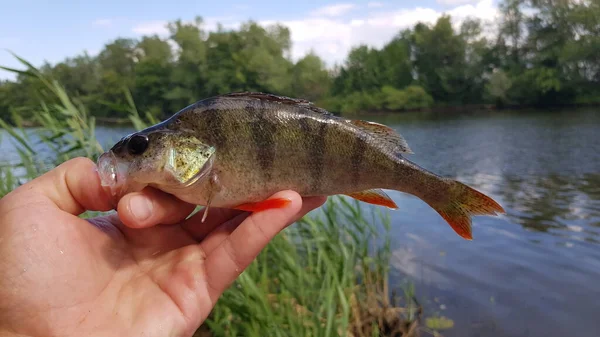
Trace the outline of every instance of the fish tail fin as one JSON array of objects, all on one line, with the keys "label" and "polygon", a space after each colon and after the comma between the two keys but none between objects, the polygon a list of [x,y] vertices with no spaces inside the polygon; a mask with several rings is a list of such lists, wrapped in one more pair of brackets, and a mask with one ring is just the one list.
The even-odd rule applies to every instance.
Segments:
[{"label": "fish tail fin", "polygon": [[471,216],[478,215],[497,215],[497,213],[504,214],[505,212],[501,205],[486,195],[460,182],[449,179],[444,179],[447,190],[442,192],[443,197],[437,196],[431,200],[424,200],[441,215],[456,233],[463,238],[468,240],[472,240]]}]

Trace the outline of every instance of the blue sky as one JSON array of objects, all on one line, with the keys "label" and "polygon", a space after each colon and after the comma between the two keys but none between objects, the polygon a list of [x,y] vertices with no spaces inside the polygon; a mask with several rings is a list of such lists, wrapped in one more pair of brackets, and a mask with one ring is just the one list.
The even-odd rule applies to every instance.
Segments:
[{"label": "blue sky", "polygon": [[[117,37],[138,37],[142,35],[155,33],[165,36],[164,23],[177,19],[190,20],[200,14],[205,20],[210,31],[217,21],[234,28],[240,22],[252,19],[264,24],[280,22],[291,28],[293,45],[293,56],[296,60],[312,48],[330,64],[342,61],[350,47],[362,42],[379,47],[401,29],[418,21],[434,22],[444,11],[460,19],[466,16],[476,16],[492,20],[496,11],[496,0],[441,0],[375,1],[371,0],[349,1],[298,1],[287,3],[275,0],[165,1],[118,1],[114,0],[87,2],[69,1],[14,0],[5,2],[0,13],[0,66],[21,67],[7,50],[11,50],[37,66],[46,61],[54,64],[67,57],[79,54],[86,50],[94,56],[105,43]],[[0,79],[13,78],[12,74],[0,70]]]}]

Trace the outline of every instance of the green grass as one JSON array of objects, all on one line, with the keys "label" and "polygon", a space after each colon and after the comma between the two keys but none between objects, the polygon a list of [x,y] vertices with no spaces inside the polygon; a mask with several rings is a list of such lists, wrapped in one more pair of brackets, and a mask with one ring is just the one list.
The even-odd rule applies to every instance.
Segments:
[{"label": "green grass", "polygon": [[[427,331],[419,327],[420,308],[415,304],[412,287],[405,287],[400,306],[396,296],[390,296],[388,277],[390,263],[389,220],[387,213],[365,213],[356,200],[332,196],[325,206],[299,221],[278,235],[220,299],[207,321],[197,332],[199,336],[415,336],[418,330]],[[44,83],[46,89],[41,95],[40,107],[32,113],[40,128],[26,130],[14,111],[16,126],[12,127],[0,120],[0,126],[7,131],[18,150],[19,162],[10,167],[0,167],[0,197],[5,195],[20,184],[40,175],[60,163],[76,156],[85,156],[95,160],[103,149],[94,136],[95,120],[77,100],[70,98],[60,84],[45,77],[25,61],[21,60],[28,70],[24,73]],[[131,123],[139,130],[155,120],[140,117],[129,95]],[[37,150],[41,145],[46,149]]]},{"label": "green grass", "polygon": [[[235,284],[219,301],[207,326],[216,336],[338,336],[343,335],[366,336],[378,336],[375,332],[387,322],[379,322],[373,317],[381,317],[385,307],[398,313],[398,319],[409,310],[392,308],[388,295],[387,279],[389,264],[389,241],[385,240],[390,221],[381,214],[369,222],[356,203],[336,196],[314,215],[306,217],[283,232],[260,254],[256,262],[251,265]],[[375,239],[384,240],[383,247],[374,248],[372,244]],[[384,235],[378,238],[379,229],[384,229]],[[380,228],[372,223],[384,224]]]}]

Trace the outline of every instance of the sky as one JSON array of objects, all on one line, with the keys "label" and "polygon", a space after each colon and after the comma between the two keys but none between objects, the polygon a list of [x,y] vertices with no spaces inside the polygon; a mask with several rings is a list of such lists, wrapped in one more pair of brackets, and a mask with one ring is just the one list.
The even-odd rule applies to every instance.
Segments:
[{"label": "sky", "polygon": [[[46,61],[53,64],[86,51],[91,55],[96,55],[106,43],[118,37],[138,37],[151,34],[167,35],[165,23],[179,19],[185,21],[192,20],[196,16],[202,16],[209,31],[215,29],[217,22],[232,28],[250,19],[264,25],[280,23],[290,27],[292,42],[292,59],[297,60],[311,50],[323,58],[329,67],[342,62],[351,48],[359,44],[381,47],[402,29],[410,27],[419,21],[433,23],[444,13],[452,15],[457,26],[466,17],[477,17],[488,22],[494,22],[497,15],[497,0],[425,0],[389,1],[359,0],[355,1],[315,0],[288,2],[273,0],[166,1],[148,0],[128,0],[81,1],[3,0],[0,15],[0,66],[23,68],[9,52],[15,53],[38,67]],[[0,79],[12,79],[15,75],[0,69]]]}]

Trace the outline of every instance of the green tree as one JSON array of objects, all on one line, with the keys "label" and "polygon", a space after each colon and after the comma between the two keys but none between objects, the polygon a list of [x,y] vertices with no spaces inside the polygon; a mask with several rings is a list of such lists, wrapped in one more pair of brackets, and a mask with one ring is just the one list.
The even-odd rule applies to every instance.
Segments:
[{"label": "green tree", "polygon": [[139,110],[148,112],[156,117],[162,117],[175,111],[169,111],[170,106],[167,98],[167,94],[170,89],[170,76],[173,71],[173,56],[171,48],[167,41],[161,39],[157,36],[152,36],[148,37],[143,37],[136,47],[136,56],[138,61],[135,65],[135,83],[133,93],[134,99]]},{"label": "green tree", "polygon": [[291,92],[295,95],[312,101],[316,101],[325,96],[328,92],[330,88],[330,78],[323,61],[315,54],[311,52],[301,59],[293,66],[291,78]]},{"label": "green tree", "polygon": [[436,102],[453,103],[466,103],[464,98],[469,86],[469,79],[465,71],[466,62],[465,55],[465,41],[460,35],[455,33],[449,16],[441,16],[433,27],[418,23],[415,28],[413,37],[415,66],[418,77],[418,81],[432,96]]},{"label": "green tree", "polygon": [[498,5],[501,13],[500,25],[500,29],[498,37],[498,42],[500,49],[505,52],[501,57],[504,66],[508,67],[509,71],[516,73],[520,71],[523,67],[521,60],[522,49],[526,30],[525,23],[525,16],[521,8],[525,0],[505,0]]},{"label": "green tree", "polygon": [[508,99],[507,94],[510,89],[512,84],[510,79],[506,73],[503,70],[499,69],[491,75],[487,84],[486,85],[486,92],[493,102],[499,106],[502,106],[508,103]]},{"label": "green tree", "polygon": [[103,104],[93,108],[93,110],[97,116],[108,117],[113,115],[115,110],[125,110],[127,106],[127,102],[124,94],[125,90],[133,90],[135,79],[135,64],[137,60],[136,49],[136,41],[132,39],[119,38],[105,46],[99,54],[97,59],[100,67],[100,73],[98,85],[101,89],[98,96],[98,102]]},{"label": "green tree", "polygon": [[412,64],[410,57],[411,56],[410,52],[411,48],[410,41],[410,31],[403,31],[394,38],[382,48],[380,55],[381,60],[380,63],[381,68],[380,73],[380,85],[388,85],[397,88],[403,88],[413,83]]},{"label": "green tree", "polygon": [[193,23],[183,23],[180,19],[168,24],[168,28],[171,34],[170,39],[174,41],[178,49],[178,57],[174,65],[170,78],[172,85],[169,90],[165,95],[169,102],[170,110],[176,111],[200,99],[205,92],[205,83],[207,79],[207,57],[206,34],[202,27],[203,21],[201,17],[196,17]]},{"label": "green tree", "polygon": [[237,91],[243,91],[246,87],[246,83],[247,79],[244,65],[244,61],[240,53],[242,44],[241,37],[236,31],[226,31],[219,25],[217,31],[210,33],[207,43],[210,47],[207,52],[207,66],[206,95],[210,96]]},{"label": "green tree", "polygon": [[292,62],[284,56],[290,52],[291,42],[291,38],[289,29],[281,25],[275,25],[266,29],[254,22],[249,22],[242,25],[239,31],[240,41],[240,46],[238,62],[242,61],[245,77],[245,84],[248,90],[267,91],[278,94],[290,94],[291,80],[289,75],[293,66]]},{"label": "green tree", "polygon": [[345,66],[345,72],[340,75],[340,80],[344,83],[340,92],[366,92],[379,89],[382,85],[381,80],[381,59],[378,50],[369,47],[365,45],[361,45],[351,49],[347,58]]}]

